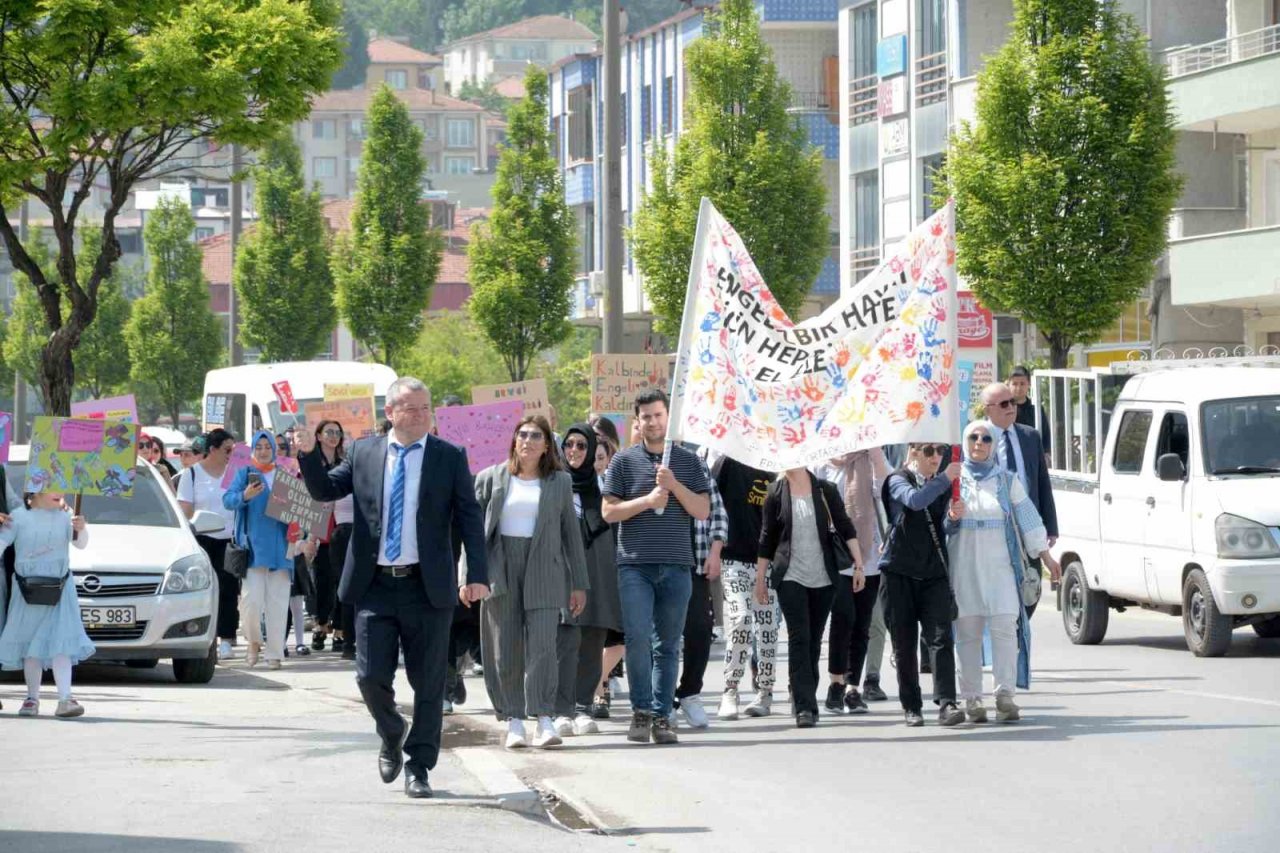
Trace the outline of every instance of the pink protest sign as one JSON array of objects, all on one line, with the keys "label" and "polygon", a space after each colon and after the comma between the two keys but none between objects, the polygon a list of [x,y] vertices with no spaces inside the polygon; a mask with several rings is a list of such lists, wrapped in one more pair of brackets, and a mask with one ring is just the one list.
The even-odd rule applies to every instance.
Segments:
[{"label": "pink protest sign", "polygon": [[77,418],[87,418],[103,420],[120,421],[130,423],[139,423],[135,395],[130,394],[119,396],[71,403],[71,416]]},{"label": "pink protest sign", "polygon": [[228,464],[221,482],[222,489],[229,487],[234,477],[239,470],[249,466],[252,460],[252,454],[250,448],[243,444],[236,444],[229,459]]},{"label": "pink protest sign", "polygon": [[434,411],[440,438],[466,447],[471,473],[476,473],[508,458],[512,434],[524,411],[524,404],[519,400],[468,406],[441,407]]},{"label": "pink protest sign", "polygon": [[0,412],[0,464],[4,464],[8,462],[9,458],[9,453],[13,432],[12,428],[13,424],[11,414],[6,412]]},{"label": "pink protest sign", "polygon": [[86,453],[98,450],[102,447],[104,431],[104,422],[96,420],[80,420],[68,419],[62,423],[58,436],[58,451],[66,453]]}]

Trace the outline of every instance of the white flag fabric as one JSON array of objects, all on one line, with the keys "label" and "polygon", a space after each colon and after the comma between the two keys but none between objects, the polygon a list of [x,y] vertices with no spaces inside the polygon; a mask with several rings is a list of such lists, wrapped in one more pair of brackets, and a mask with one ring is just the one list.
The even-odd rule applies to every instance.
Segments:
[{"label": "white flag fabric", "polygon": [[738,235],[706,198],[702,201],[678,352],[668,439],[702,444],[759,469],[777,471],[819,463],[854,450],[909,441],[956,442],[960,428],[954,376],[957,340],[957,299],[953,207],[949,203],[911,233],[879,268],[848,291],[818,317],[794,324],[775,300]]}]

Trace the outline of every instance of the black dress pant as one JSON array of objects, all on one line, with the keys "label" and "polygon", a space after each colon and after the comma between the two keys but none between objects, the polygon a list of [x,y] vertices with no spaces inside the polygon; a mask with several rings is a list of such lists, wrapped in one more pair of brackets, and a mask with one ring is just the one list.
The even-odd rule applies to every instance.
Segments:
[{"label": "black dress pant", "polygon": [[851,579],[846,578],[838,585],[832,607],[831,626],[829,637],[829,661],[828,670],[830,674],[845,676],[845,683],[857,687],[860,683],[868,649],[873,610],[879,593],[881,575],[866,577],[866,583],[862,591],[853,594]]},{"label": "black dress pant", "polygon": [[316,556],[311,565],[314,584],[314,590],[308,602],[308,610],[314,615],[317,628],[328,626],[335,608],[336,592],[342,569],[340,562],[335,568],[331,553],[330,543],[321,543],[318,547]]},{"label": "black dress pant", "polygon": [[406,723],[397,709],[393,684],[400,650],[403,646],[406,673],[414,694],[412,723],[404,748],[409,769],[424,777],[437,763],[441,742],[442,714],[452,609],[432,607],[419,576],[395,578],[380,572],[356,606],[357,684],[379,734],[385,743],[394,744],[402,737]]},{"label": "black dress pant", "polygon": [[938,704],[956,701],[956,674],[952,628],[952,594],[947,577],[920,579],[886,571],[882,576],[886,590],[885,617],[895,656],[900,699],[904,711],[922,712],[923,703],[920,686],[916,643],[921,640],[928,652],[934,683],[934,701]]},{"label": "black dress pant", "polygon": [[330,563],[335,581],[332,612],[325,615],[331,630],[343,632],[345,647],[354,650],[356,633],[355,608],[351,605],[341,602],[337,597],[336,592],[345,564],[352,532],[352,524],[344,523],[336,526],[329,542],[329,551]]},{"label": "black dress pant", "polygon": [[241,579],[222,570],[224,556],[229,540],[197,535],[197,541],[208,557],[215,570],[219,586],[216,626],[216,634],[219,639],[235,642],[239,623],[239,600],[241,588]]},{"label": "black dress pant", "polygon": [[819,588],[810,588],[792,581],[783,580],[777,590],[777,597],[788,632],[788,672],[794,712],[810,711],[816,716],[819,711],[817,692],[819,681],[818,665],[826,622],[830,612],[835,589],[830,585]]},{"label": "black dress pant", "polygon": [[710,596],[710,584],[706,576],[691,569],[691,591],[683,634],[683,658],[681,676],[675,695],[676,700],[701,694],[706,670],[708,666],[713,640],[714,612]]},{"label": "black dress pant", "polygon": [[576,711],[587,712],[594,701],[596,692],[602,679],[603,660],[602,656],[610,629],[597,627],[581,627],[574,692]]}]

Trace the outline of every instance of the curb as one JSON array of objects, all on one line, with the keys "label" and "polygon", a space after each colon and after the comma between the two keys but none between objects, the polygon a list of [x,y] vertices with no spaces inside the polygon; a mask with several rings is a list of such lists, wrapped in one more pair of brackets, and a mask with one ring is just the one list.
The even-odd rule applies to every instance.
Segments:
[{"label": "curb", "polygon": [[475,776],[483,787],[494,799],[499,808],[530,815],[543,815],[541,798],[537,791],[531,789],[509,768],[492,753],[491,747],[454,748],[453,753],[469,772]]}]

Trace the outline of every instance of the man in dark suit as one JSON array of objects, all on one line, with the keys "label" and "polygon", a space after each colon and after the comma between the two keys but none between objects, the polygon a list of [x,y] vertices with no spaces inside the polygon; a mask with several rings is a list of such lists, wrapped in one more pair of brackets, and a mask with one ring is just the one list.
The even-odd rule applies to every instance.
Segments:
[{"label": "man in dark suit", "polygon": [[[982,400],[994,442],[995,460],[1004,468],[1017,476],[1042,519],[1051,549],[1058,537],[1058,526],[1054,499],[1040,435],[1035,429],[1016,423],[1017,406],[1013,393],[1005,383],[994,383],[983,389]],[[1027,607],[1029,617],[1034,613],[1035,605]],[[1053,575],[1052,580],[1056,582],[1059,578]]]},{"label": "man in dark suit", "polygon": [[[419,799],[432,796],[427,776],[438,760],[450,628],[455,600],[474,605],[489,595],[483,527],[465,451],[430,434],[431,418],[429,392],[420,380],[402,377],[387,390],[385,413],[392,426],[390,434],[356,441],[342,463],[327,472],[310,430],[298,432],[299,464],[308,490],[316,500],[331,501],[354,494],[354,520],[349,552],[338,590],[340,600],[356,607],[357,683],[383,743],[379,753],[379,773],[386,784],[395,780],[404,766],[406,795]],[[400,648],[414,696],[413,725],[407,724],[396,709],[393,684]],[[459,588],[451,538],[454,527],[460,531],[468,559],[466,583]]]}]

